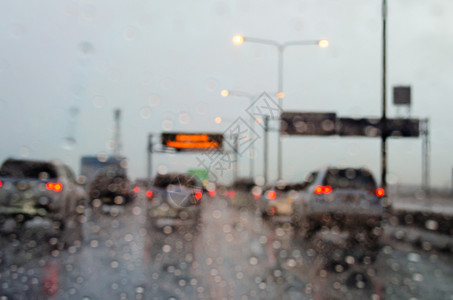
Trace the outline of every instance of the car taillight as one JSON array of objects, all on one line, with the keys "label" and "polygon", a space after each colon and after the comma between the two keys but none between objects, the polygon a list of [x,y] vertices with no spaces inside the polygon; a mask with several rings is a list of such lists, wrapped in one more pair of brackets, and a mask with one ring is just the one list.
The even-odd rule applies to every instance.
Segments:
[{"label": "car taillight", "polygon": [[330,194],[332,191],[332,187],[328,186],[325,186],[319,185],[315,187],[314,192],[319,195],[324,194]]},{"label": "car taillight", "polygon": [[53,191],[58,192],[62,191],[63,187],[63,185],[62,184],[57,182],[55,183],[50,182],[46,184],[47,191],[48,190],[49,190]]},{"label": "car taillight", "polygon": [[133,190],[135,194],[136,192],[136,194],[139,193],[140,189],[140,187],[139,186],[135,186]]},{"label": "car taillight", "polygon": [[202,192],[196,192],[194,195],[194,196],[196,200],[200,200],[202,197]]},{"label": "car taillight", "polygon": [[233,190],[227,190],[224,192],[224,196],[226,197],[230,197],[228,198],[233,199],[235,196],[235,191]]},{"label": "car taillight", "polygon": [[148,190],[146,191],[146,195],[148,198],[152,198],[153,194],[154,193],[150,190]]},{"label": "car taillight", "polygon": [[0,181],[0,187],[2,187],[3,183],[4,182]]},{"label": "car taillight", "polygon": [[209,190],[208,192],[211,197],[215,197],[216,195],[216,190]]},{"label": "car taillight", "polygon": [[277,195],[276,191],[272,190],[270,191],[269,191],[267,195],[268,197],[268,199],[275,199]]},{"label": "car taillight", "polygon": [[383,197],[385,194],[385,190],[383,188],[380,188],[376,189],[376,196],[379,197]]}]

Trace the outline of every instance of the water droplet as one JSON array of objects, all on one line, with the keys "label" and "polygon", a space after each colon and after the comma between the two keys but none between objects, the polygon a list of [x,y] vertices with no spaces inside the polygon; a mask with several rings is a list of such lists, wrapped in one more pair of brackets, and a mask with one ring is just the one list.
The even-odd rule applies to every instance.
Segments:
[{"label": "water droplet", "polygon": [[16,24],[11,26],[10,31],[11,35],[15,38],[21,38],[19,37],[23,36],[24,32],[23,26],[18,24]]},{"label": "water droplet", "polygon": [[185,112],[183,112],[179,114],[179,122],[184,125],[186,125],[190,123],[191,119],[189,114]]},{"label": "water droplet", "polygon": [[31,150],[30,148],[26,146],[22,146],[19,151],[21,157],[29,157],[30,155]]},{"label": "water droplet", "polygon": [[153,94],[148,97],[148,105],[152,107],[159,106],[161,101],[160,97],[157,95]]},{"label": "water droplet", "polygon": [[98,153],[97,157],[98,161],[102,162],[106,162],[108,160],[108,156],[105,152],[101,152],[99,153]]},{"label": "water droplet", "polygon": [[168,170],[168,167],[165,165],[161,165],[159,166],[158,166],[157,170],[159,174],[163,175],[167,174]]},{"label": "water droplet", "polygon": [[151,110],[149,107],[143,107],[140,111],[140,115],[142,119],[149,119],[151,116],[152,111]]},{"label": "water droplet", "polygon": [[117,261],[112,261],[110,265],[112,269],[113,268],[118,268],[119,264]]},{"label": "water droplet", "polygon": [[210,78],[212,79],[208,79],[206,83],[206,89],[209,91],[214,91],[218,89],[218,85],[219,85],[217,80]]},{"label": "water droplet", "polygon": [[94,48],[93,44],[87,41],[84,41],[79,44],[79,49],[84,55],[88,55],[93,53],[94,52]]},{"label": "water droplet", "polygon": [[197,109],[196,109],[198,114],[203,115],[207,113],[207,109],[208,105],[205,103],[200,103],[197,105]]},{"label": "water droplet", "polygon": [[75,139],[76,138],[70,137],[65,137],[67,138],[63,138],[62,143],[62,148],[65,150],[73,150],[75,147],[77,143]]},{"label": "water droplet", "polygon": [[137,39],[138,35],[138,30],[136,28],[132,27],[129,27],[124,30],[123,35],[126,40],[131,41]]},{"label": "water droplet", "polygon": [[163,130],[167,130],[167,131],[172,129],[173,127],[173,121],[171,120],[164,120],[162,123],[162,128]]},{"label": "water droplet", "polygon": [[229,7],[224,3],[217,3],[215,6],[215,11],[216,15],[221,16],[225,16],[227,15],[229,11]]},{"label": "water droplet", "polygon": [[105,98],[103,96],[97,95],[92,98],[92,100],[93,106],[97,108],[102,108],[105,104]]}]

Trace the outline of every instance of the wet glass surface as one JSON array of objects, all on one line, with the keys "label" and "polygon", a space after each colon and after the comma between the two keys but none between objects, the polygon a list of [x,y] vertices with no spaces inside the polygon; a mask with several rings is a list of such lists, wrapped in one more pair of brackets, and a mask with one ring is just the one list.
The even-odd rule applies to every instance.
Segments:
[{"label": "wet glass surface", "polygon": [[[453,299],[453,193],[451,189],[451,119],[450,90],[453,5],[442,0],[424,1],[389,0],[385,1],[252,1],[46,1],[0,2],[0,141],[0,299],[412,299]],[[382,121],[382,11],[387,12],[386,112],[389,122]],[[381,178],[381,135],[386,137],[387,163],[386,183]]]}]

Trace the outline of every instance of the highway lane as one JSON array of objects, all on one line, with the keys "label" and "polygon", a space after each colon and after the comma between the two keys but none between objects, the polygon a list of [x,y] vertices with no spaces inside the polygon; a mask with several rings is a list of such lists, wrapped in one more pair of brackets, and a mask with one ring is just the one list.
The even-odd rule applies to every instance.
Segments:
[{"label": "highway lane", "polygon": [[[234,202],[228,197],[203,198],[201,224],[197,228],[190,226],[155,228],[150,226],[144,197],[140,197],[131,205],[124,207],[115,207],[95,212],[87,211],[87,219],[84,225],[85,240],[83,246],[66,249],[58,249],[58,245],[50,245],[39,229],[28,229],[25,235],[3,234],[1,241],[0,299],[276,299],[411,299],[448,299],[453,292],[453,288],[450,283],[453,278],[453,259],[450,254],[418,247],[394,238],[386,229],[381,246],[376,252],[348,244],[343,233],[327,231],[319,233],[310,241],[306,241],[295,235],[290,225],[284,222],[263,221],[252,205],[247,207],[244,194],[236,193]],[[37,239],[34,234],[42,234]]]}]

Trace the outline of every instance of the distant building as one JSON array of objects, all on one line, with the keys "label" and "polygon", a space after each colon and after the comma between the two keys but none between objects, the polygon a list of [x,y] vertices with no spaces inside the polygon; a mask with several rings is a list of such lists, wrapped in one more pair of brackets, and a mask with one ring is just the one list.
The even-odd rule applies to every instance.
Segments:
[{"label": "distant building", "polygon": [[105,158],[96,156],[83,156],[81,159],[81,174],[79,174],[85,178],[85,183],[86,185],[92,182],[96,177],[96,176],[102,172],[108,172],[110,171],[118,174],[127,176],[127,158],[123,157],[110,156]]}]

